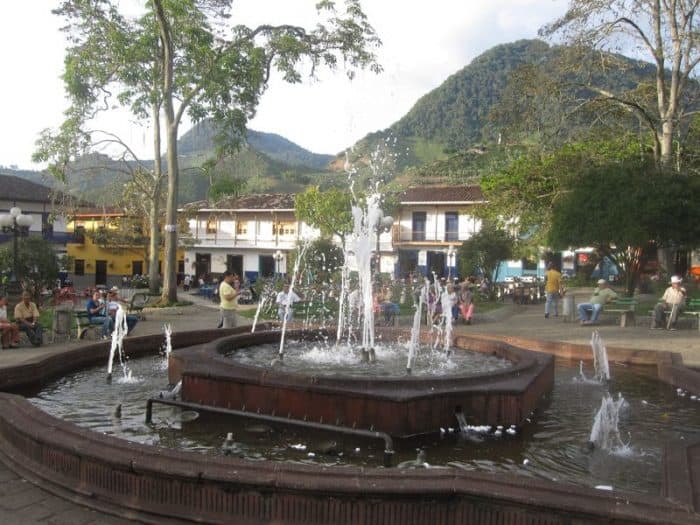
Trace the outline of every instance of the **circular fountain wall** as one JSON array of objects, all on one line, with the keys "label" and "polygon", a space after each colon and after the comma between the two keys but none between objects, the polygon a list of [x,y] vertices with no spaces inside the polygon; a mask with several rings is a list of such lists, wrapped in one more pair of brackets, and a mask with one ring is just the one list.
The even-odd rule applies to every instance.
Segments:
[{"label": "circular fountain wall", "polygon": [[[462,412],[471,423],[495,425],[520,425],[535,408],[541,397],[551,389],[553,382],[553,357],[497,343],[476,344],[460,337],[455,338],[453,352],[482,352],[510,361],[511,366],[478,373],[463,369],[446,375],[403,376],[367,376],[293,372],[270,365],[258,366],[233,360],[226,356],[237,349],[257,344],[279,342],[280,331],[269,331],[253,334],[244,334],[223,338],[198,348],[174,352],[170,357],[169,378],[172,384],[182,380],[182,401],[215,407],[249,411],[385,432],[395,437],[406,437],[434,432],[455,424],[455,413]],[[317,337],[317,333],[296,331],[287,335],[292,339],[307,339]],[[404,331],[386,330],[381,335],[385,340],[408,336]]]}]

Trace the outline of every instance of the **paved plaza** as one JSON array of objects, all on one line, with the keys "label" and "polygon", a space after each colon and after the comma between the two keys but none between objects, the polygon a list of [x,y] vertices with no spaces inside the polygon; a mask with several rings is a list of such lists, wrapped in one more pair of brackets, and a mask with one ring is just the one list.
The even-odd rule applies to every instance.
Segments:
[{"label": "paved plaza", "polygon": [[[20,477],[0,463],[0,524],[119,524],[129,522],[124,519],[96,512],[51,494]],[[591,327],[583,327],[574,322],[566,322],[563,317],[544,319],[543,305],[520,305],[506,304],[502,308],[476,317],[476,322],[471,326],[457,325],[457,333],[487,334],[513,336],[522,338],[588,344],[592,333]],[[650,330],[647,321],[640,318],[635,326],[623,328],[613,324],[607,324],[596,327],[607,347],[674,351],[682,354],[686,365],[700,367],[700,334],[695,325],[674,331]],[[138,323],[133,336],[163,333],[163,324],[170,323],[174,332],[217,327],[218,309],[213,302],[190,296],[195,303],[191,306],[165,309],[153,309],[147,312],[147,319]],[[27,362],[83,344],[74,341],[49,344],[40,348],[23,347],[16,349],[0,351],[0,368]],[[249,323],[247,319],[240,318],[240,323]]]}]

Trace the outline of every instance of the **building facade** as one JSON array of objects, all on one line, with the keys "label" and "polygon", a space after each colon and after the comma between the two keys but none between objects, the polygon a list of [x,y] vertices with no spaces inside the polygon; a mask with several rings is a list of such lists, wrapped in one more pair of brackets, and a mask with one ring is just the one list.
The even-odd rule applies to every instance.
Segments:
[{"label": "building facade", "polygon": [[[72,216],[67,228],[71,235],[66,248],[73,267],[68,269],[73,274],[75,282],[81,286],[111,285],[120,283],[123,276],[148,275],[148,246],[149,240],[147,228],[142,217],[128,217],[123,211],[112,208],[82,208]],[[184,250],[178,250],[177,259],[180,273],[184,273]],[[164,248],[162,241],[159,252],[159,266],[158,273],[162,274],[162,265]]]},{"label": "building facade", "polygon": [[215,208],[206,203],[191,203],[179,211],[186,216],[191,239],[184,253],[185,272],[208,282],[228,269],[253,282],[260,277],[270,277],[287,272],[288,254],[296,249],[300,239],[318,239],[318,231],[296,219],[294,211],[294,194],[283,193],[250,195],[220,201]]},{"label": "building facade", "polygon": [[478,186],[440,186],[408,188],[400,197],[392,233],[392,247],[394,255],[394,276],[405,277],[410,273],[428,276],[435,273],[438,277],[458,277],[457,262],[457,251],[462,242],[470,238],[481,229],[481,221],[474,215],[474,207],[484,202],[481,190]]}]

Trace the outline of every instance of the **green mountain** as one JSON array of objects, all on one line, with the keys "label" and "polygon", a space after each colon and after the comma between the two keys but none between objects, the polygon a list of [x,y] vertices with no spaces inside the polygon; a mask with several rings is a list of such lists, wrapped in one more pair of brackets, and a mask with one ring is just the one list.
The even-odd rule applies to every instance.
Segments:
[{"label": "green mountain", "polygon": [[[250,147],[273,160],[290,166],[320,170],[325,170],[333,159],[333,155],[318,154],[310,152],[285,138],[277,134],[261,132],[249,129],[245,140]],[[209,152],[213,150],[215,127],[209,119],[195,125],[182,136],[178,142],[179,154],[184,155],[189,155],[194,153]]]},{"label": "green mountain", "polygon": [[[334,156],[313,153],[278,135],[248,130],[247,141],[235,155],[221,159],[211,171],[206,173],[201,168],[205,161],[214,157],[214,130],[210,123],[206,122],[193,127],[178,140],[181,175],[179,189],[179,201],[183,203],[205,199],[211,183],[218,179],[234,179],[242,182],[243,193],[264,192],[299,192],[311,184],[326,184],[338,176],[326,170]],[[15,175],[54,188],[60,188],[96,204],[114,204],[114,195],[121,195],[121,188],[130,178],[129,172],[137,166],[132,162],[118,162],[103,154],[91,153],[80,158],[69,167],[66,187],[44,172],[28,170],[16,170],[0,167],[0,174]],[[152,160],[144,162],[149,169],[152,165]]]},{"label": "green mountain", "polygon": [[[522,40],[495,46],[474,59],[470,64],[449,77],[439,86],[419,99],[406,115],[386,129],[367,135],[354,146],[354,160],[363,159],[367,162],[372,152],[388,143],[400,154],[397,158],[396,172],[400,173],[407,168],[447,159],[452,155],[496,140],[489,126],[489,119],[508,89],[511,76],[525,66],[534,65],[545,74],[555,78],[567,79],[572,85],[585,83],[584,76],[595,75],[595,66],[578,70],[565,66],[562,59],[567,48],[551,46],[541,40]],[[606,88],[636,89],[640,81],[649,79],[652,65],[621,56],[609,55],[622,65],[615,74],[598,77],[595,82]],[[576,95],[588,99],[594,95],[578,88]],[[571,121],[568,125],[572,127],[589,123]],[[336,170],[344,159],[336,158]]]}]

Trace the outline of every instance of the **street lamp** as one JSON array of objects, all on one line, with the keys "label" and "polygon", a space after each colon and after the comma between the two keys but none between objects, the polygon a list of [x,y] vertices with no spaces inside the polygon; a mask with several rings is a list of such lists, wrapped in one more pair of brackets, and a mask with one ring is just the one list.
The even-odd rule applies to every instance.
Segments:
[{"label": "street lamp", "polygon": [[380,246],[380,235],[382,232],[386,232],[390,231],[393,225],[394,221],[393,217],[389,216],[384,216],[380,215],[377,217],[377,221],[375,225],[376,235],[376,267],[375,272],[378,277],[381,269],[380,261],[381,263]]},{"label": "street lamp", "polygon": [[15,292],[19,290],[18,282],[19,278],[18,237],[27,233],[33,221],[31,216],[22,214],[22,210],[18,207],[12,207],[9,213],[0,214],[0,225],[4,233],[13,233],[13,272],[10,279],[10,288]]},{"label": "street lamp", "polygon": [[274,258],[276,262],[276,266],[275,266],[277,277],[279,277],[281,272],[280,271],[280,264],[283,257],[283,256],[282,252],[278,249],[274,254]]},{"label": "street lamp", "polygon": [[451,275],[452,269],[454,266],[454,259],[456,254],[456,250],[455,250],[453,245],[451,243],[448,247],[447,251],[448,263],[448,280],[452,279],[451,278]]}]

